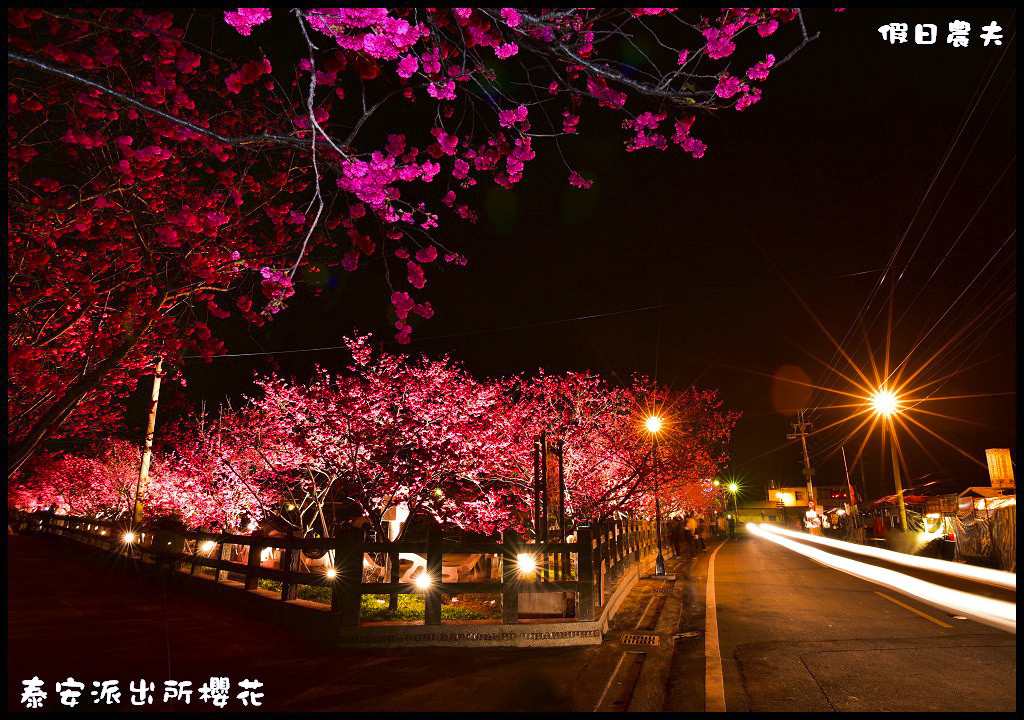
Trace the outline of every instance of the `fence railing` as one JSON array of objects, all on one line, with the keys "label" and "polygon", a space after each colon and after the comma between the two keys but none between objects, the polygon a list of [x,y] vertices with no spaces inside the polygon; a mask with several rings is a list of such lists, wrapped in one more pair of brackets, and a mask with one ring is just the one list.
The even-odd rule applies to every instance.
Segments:
[{"label": "fence railing", "polygon": [[[112,552],[167,566],[168,570],[195,575],[205,568],[212,570],[212,582],[227,583],[229,573],[242,577],[241,589],[255,591],[263,578],[280,584],[281,601],[297,600],[300,585],[317,586],[330,590],[330,611],[339,614],[342,626],[359,625],[362,596],[419,593],[424,596],[424,625],[440,625],[442,594],[498,594],[501,598],[501,623],[519,623],[520,593],[574,593],[576,620],[593,621],[605,601],[605,594],[628,570],[656,552],[656,529],[653,522],[638,520],[614,520],[578,528],[574,542],[530,543],[511,531],[504,531],[499,542],[458,542],[444,539],[438,530],[429,531],[425,541],[370,542],[359,529],[339,529],[333,538],[268,537],[154,528],[129,529],[124,523],[40,512],[24,519],[26,529],[63,536]],[[442,565],[446,554],[486,554],[499,561],[500,570],[484,580],[445,582]],[[398,581],[399,555],[414,554],[426,561],[421,573],[429,582]],[[371,553],[388,557],[391,571],[387,582],[366,582]],[[302,561],[303,553],[328,559],[318,567],[310,567]]]}]

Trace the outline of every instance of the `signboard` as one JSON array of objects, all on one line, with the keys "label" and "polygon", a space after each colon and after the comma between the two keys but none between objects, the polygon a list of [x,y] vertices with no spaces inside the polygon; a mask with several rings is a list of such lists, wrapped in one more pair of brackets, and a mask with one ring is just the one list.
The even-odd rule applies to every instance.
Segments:
[{"label": "signboard", "polygon": [[1006,448],[998,449],[986,449],[986,455],[991,484],[992,488],[1015,488],[1015,482],[1010,451]]},{"label": "signboard", "polygon": [[947,495],[928,499],[925,503],[925,514],[940,514],[955,515],[957,512],[957,496],[953,495]]}]

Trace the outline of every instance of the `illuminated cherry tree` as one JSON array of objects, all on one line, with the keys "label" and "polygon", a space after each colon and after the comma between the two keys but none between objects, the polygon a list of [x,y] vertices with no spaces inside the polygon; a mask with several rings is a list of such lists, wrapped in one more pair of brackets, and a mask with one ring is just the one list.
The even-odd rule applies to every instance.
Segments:
[{"label": "illuminated cherry tree", "polygon": [[[245,8],[193,19],[183,13],[98,9],[11,9],[8,18],[9,364],[9,475],[17,471],[46,438],[89,435],[116,422],[119,402],[162,357],[172,369],[188,347],[207,357],[222,351],[214,321],[234,313],[258,325],[278,312],[295,290],[297,271],[339,264],[349,272],[372,262],[384,268],[398,342],[408,342],[414,320],[434,314],[423,288],[437,264],[466,265],[464,250],[447,244],[436,230],[448,218],[473,222],[476,193],[483,183],[514,187],[542,144],[585,131],[588,113],[615,112],[621,119],[626,150],[674,148],[700,158],[707,148],[692,132],[698,113],[731,108],[742,111],[758,101],[767,77],[813,39],[798,8],[731,8],[711,17],[676,9],[548,9],[396,8],[277,10]],[[584,188],[592,182],[567,164],[565,181]],[[257,49],[264,39],[283,55],[273,63]]]},{"label": "illuminated cherry tree", "polygon": [[[565,375],[541,374],[531,379],[517,378],[505,383],[509,412],[500,420],[506,427],[502,433],[515,440],[502,459],[500,473],[532,488],[533,468],[533,443],[542,431],[564,443],[564,464],[567,514],[579,520],[602,520],[615,515],[654,516],[653,499],[656,489],[665,512],[677,509],[704,511],[713,499],[709,480],[728,465],[728,438],[740,414],[723,409],[716,391],[692,389],[672,391],[644,378],[634,378],[628,386],[613,386],[592,373],[569,373]],[[663,419],[657,456],[653,454],[654,441],[644,422],[653,414]]]},{"label": "illuminated cherry tree", "polygon": [[140,452],[136,444],[116,439],[104,443],[102,447],[92,452],[41,453],[34,458],[29,470],[15,483],[9,486],[8,505],[30,512],[52,509],[59,514],[79,515],[107,519],[118,519],[130,514],[139,473]]}]

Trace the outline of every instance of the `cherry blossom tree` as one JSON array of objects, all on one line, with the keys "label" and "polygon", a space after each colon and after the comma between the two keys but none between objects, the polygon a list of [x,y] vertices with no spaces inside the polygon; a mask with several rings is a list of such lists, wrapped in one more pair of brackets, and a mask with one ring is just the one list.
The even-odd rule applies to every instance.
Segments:
[{"label": "cherry blossom tree", "polygon": [[[515,378],[505,383],[506,393],[512,400],[502,421],[507,426],[503,433],[514,440],[502,461],[500,473],[516,479],[519,484],[533,486],[533,442],[543,430],[563,443],[567,515],[581,520],[602,520],[620,513],[653,517],[653,496],[657,489],[664,511],[679,508],[703,510],[711,500],[710,480],[728,465],[727,442],[739,414],[723,409],[716,391],[693,388],[675,392],[639,376],[626,386],[613,386],[592,373],[569,373],[565,375],[540,374],[533,378]],[[644,422],[652,414],[663,418],[657,456],[653,453],[654,441]]]},{"label": "cherry blossom tree", "polygon": [[[293,292],[298,268],[338,263],[350,272],[371,261],[384,266],[399,342],[408,342],[414,317],[429,318],[434,310],[421,292],[438,263],[467,264],[460,248],[448,247],[434,232],[444,216],[473,221],[474,193],[485,180],[509,188],[519,182],[541,143],[581,133],[585,114],[604,110],[621,116],[627,150],[677,148],[697,158],[707,149],[691,132],[698,113],[746,108],[760,99],[763,81],[813,39],[798,8],[731,8],[713,16],[674,9],[278,9],[242,8],[215,19],[204,39],[186,14],[133,9],[10,9],[9,14],[8,180],[9,190],[9,475],[17,471],[46,438],[89,434],[111,425],[119,402],[162,357],[170,368],[187,347],[209,356],[222,350],[211,321],[235,313],[258,325],[275,314]],[[286,49],[274,65],[256,49],[261,37]],[[585,188],[591,182],[567,165],[568,182]],[[248,53],[230,51],[241,40]]]},{"label": "cherry blossom tree", "polygon": [[131,513],[138,474],[140,452],[136,444],[114,438],[93,451],[60,453],[44,452],[38,455],[14,484],[9,485],[8,506],[31,512],[52,509],[59,513],[109,519],[118,519]]},{"label": "cherry blossom tree", "polygon": [[484,471],[490,457],[502,452],[508,440],[496,435],[493,419],[501,401],[500,388],[475,381],[450,359],[411,358],[373,350],[364,336],[348,340],[354,362],[341,377],[320,369],[310,383],[300,384],[273,377],[259,381],[261,393],[251,399],[252,417],[260,422],[257,434],[269,465],[289,466],[297,472],[289,490],[300,509],[316,506],[313,515],[325,523],[325,533],[334,529],[322,519],[325,507],[353,506],[368,519],[380,538],[390,539],[383,519],[388,510],[402,505],[411,516],[429,516],[442,523],[487,532],[510,523],[517,498],[499,483],[489,482]]}]

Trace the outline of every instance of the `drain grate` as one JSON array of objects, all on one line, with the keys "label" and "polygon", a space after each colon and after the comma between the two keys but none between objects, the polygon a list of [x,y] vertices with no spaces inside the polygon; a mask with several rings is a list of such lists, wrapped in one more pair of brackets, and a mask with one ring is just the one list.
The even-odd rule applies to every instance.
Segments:
[{"label": "drain grate", "polygon": [[679,589],[672,587],[668,587],[666,588],[658,588],[653,591],[654,594],[663,594],[667,595],[676,593]]},{"label": "drain grate", "polygon": [[635,645],[658,646],[660,641],[659,635],[625,634],[620,637],[620,642],[624,644]]}]

